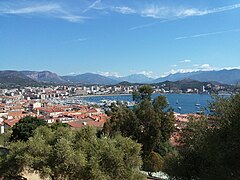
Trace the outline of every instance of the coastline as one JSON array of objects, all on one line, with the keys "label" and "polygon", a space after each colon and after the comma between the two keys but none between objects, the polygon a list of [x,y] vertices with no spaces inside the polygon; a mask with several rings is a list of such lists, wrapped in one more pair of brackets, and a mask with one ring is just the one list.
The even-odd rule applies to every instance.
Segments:
[{"label": "coastline", "polygon": [[130,96],[133,94],[104,94],[100,95],[85,95],[71,96],[74,97],[86,98],[89,97],[96,97],[109,96]]},{"label": "coastline", "polygon": [[[82,95],[70,96],[73,97],[78,97],[82,98],[93,97],[98,97],[107,96],[105,97],[110,96],[129,96],[133,94],[91,94],[93,95],[87,94],[89,95]],[[195,95],[198,93],[175,93],[178,94],[191,95]],[[155,94],[162,94],[160,95],[169,94],[176,94],[174,93],[152,93]],[[198,94],[201,95],[212,95],[210,94]]]},{"label": "coastline", "polygon": [[[182,114],[196,113],[201,111],[202,109],[203,108],[208,107],[208,102],[211,102],[211,95],[207,94],[195,94],[189,93],[187,94],[183,93],[179,94],[167,93],[154,93],[153,99],[159,95],[161,95],[166,96],[169,106],[173,108],[175,112]],[[72,96],[68,98],[70,98],[69,100],[63,99],[61,100],[64,101],[59,103],[64,103],[65,100],[68,103],[80,103],[80,104],[85,102],[88,103],[101,103],[102,100],[112,100],[127,101],[131,102],[132,100],[132,95],[130,94],[122,94],[118,93],[120,94],[106,94],[102,95],[98,94],[92,95]],[[197,108],[196,105],[198,103],[202,106]],[[177,100],[180,103],[176,103]]]}]

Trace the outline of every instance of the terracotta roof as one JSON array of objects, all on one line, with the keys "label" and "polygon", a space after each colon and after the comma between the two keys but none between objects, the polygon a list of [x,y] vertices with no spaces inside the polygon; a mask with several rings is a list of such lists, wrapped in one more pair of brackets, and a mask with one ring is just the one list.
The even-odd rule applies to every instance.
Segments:
[{"label": "terracotta roof", "polygon": [[5,104],[0,104],[0,107],[5,107],[7,105]]},{"label": "terracotta roof", "polygon": [[14,106],[10,108],[12,109],[23,109],[23,107],[19,105],[18,106]]},{"label": "terracotta roof", "polygon": [[65,111],[61,108],[47,107],[45,108],[37,108],[35,109],[40,110],[46,112],[51,112],[49,113],[54,112],[60,112]]},{"label": "terracotta roof", "polygon": [[88,114],[89,113],[99,112],[95,109],[91,109],[87,110]]},{"label": "terracotta roof", "polygon": [[22,116],[23,115],[22,111],[10,111],[9,113],[8,111],[8,116],[14,116],[12,117],[17,116]]},{"label": "terracotta roof", "polygon": [[96,127],[102,128],[105,122],[106,121],[96,121],[91,118],[88,117],[88,118],[78,120],[67,122],[67,124],[68,124],[73,128],[78,128],[88,125]]},{"label": "terracotta roof", "polygon": [[11,127],[13,127],[16,123],[20,121],[20,119],[15,119],[11,120],[6,120],[3,122]]}]

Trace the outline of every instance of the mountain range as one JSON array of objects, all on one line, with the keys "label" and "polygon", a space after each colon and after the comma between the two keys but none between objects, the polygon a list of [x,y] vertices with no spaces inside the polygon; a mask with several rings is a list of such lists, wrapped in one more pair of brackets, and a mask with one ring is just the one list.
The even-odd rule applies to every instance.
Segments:
[{"label": "mountain range", "polygon": [[21,71],[19,72],[34,80],[39,82],[56,83],[64,83],[65,81],[64,79],[59,76],[55,73],[53,73],[49,71],[39,71],[41,72],[35,71]]},{"label": "mountain range", "polygon": [[109,78],[114,79],[121,82],[126,81],[126,82],[135,83],[151,83],[155,80],[152,78],[148,77],[143,74],[131,74],[133,75],[123,76],[125,77],[120,77],[108,76]]},{"label": "mountain range", "polygon": [[88,85],[92,84],[105,85],[112,85],[117,84],[123,82],[136,83],[143,84],[147,83],[150,84],[154,84],[163,82],[168,81],[179,81],[185,79],[190,79],[203,82],[214,82],[224,84],[234,85],[240,82],[240,69],[232,69],[230,70],[208,71],[201,71],[185,73],[181,73],[171,74],[167,76],[156,79],[150,78],[142,74],[135,74],[123,77],[117,77],[109,76],[107,77],[102,75],[91,73],[87,73],[76,75],[60,76],[55,73],[48,71],[14,71],[12,70],[0,71],[0,85],[5,85],[9,86],[14,85],[20,86],[29,85],[38,85],[43,83],[58,84],[84,84]]},{"label": "mountain range", "polygon": [[167,80],[170,81],[176,81],[188,78],[189,79],[205,82],[218,82],[218,83],[234,85],[240,82],[240,69],[233,69],[229,70],[223,69],[225,70],[213,71],[201,71],[185,73],[181,73],[171,74],[165,77],[156,79],[153,81],[154,83],[163,82]]},{"label": "mountain range", "polygon": [[110,85],[119,83],[119,81],[114,79],[103,76],[98,74],[90,73],[83,73],[85,74],[81,74],[73,76],[62,76],[61,78],[65,80],[67,82],[73,84],[95,84]]},{"label": "mountain range", "polygon": [[0,87],[8,87],[25,86],[36,86],[40,85],[40,83],[33,79],[28,77],[27,76],[20,72],[16,71],[6,70],[8,71],[0,71]]}]

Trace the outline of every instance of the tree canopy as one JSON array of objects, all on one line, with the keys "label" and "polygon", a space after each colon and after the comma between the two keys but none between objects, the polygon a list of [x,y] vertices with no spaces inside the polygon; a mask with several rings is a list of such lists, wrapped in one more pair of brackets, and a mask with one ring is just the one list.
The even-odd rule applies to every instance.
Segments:
[{"label": "tree canopy", "polygon": [[[136,102],[136,104],[132,110],[123,104],[118,104],[113,107],[110,113],[110,119],[104,126],[103,133],[111,135],[120,134],[126,137],[130,137],[138,142],[142,144],[142,157],[144,162],[143,169],[150,172],[155,172],[161,170],[162,165],[161,156],[165,156],[166,151],[162,151],[162,147],[165,145],[174,129],[174,123],[175,119],[173,115],[172,109],[168,107],[167,99],[163,96],[159,96],[152,101],[151,96],[154,90],[149,86],[143,86],[139,88],[139,91],[133,93],[133,98]],[[149,159],[159,159],[159,161],[155,161],[155,165],[150,166]],[[156,163],[161,163],[161,165],[156,165]]]},{"label": "tree canopy", "polygon": [[239,94],[230,98],[216,98],[212,105],[214,111],[212,120],[207,119],[199,121],[195,120],[191,121],[183,131],[181,141],[182,139],[183,146],[179,149],[179,153],[168,158],[165,163],[165,171],[172,177],[176,179],[221,179],[225,180],[230,179],[239,179],[240,175],[240,141],[239,137],[240,133],[240,94]]},{"label": "tree canopy", "polygon": [[133,179],[145,179],[145,176],[141,174],[139,170],[141,166],[142,162],[140,154],[141,146],[129,138],[125,138],[119,135],[111,138],[106,136],[98,138],[96,135],[96,129],[88,126],[79,130],[75,131],[65,127],[51,128],[44,126],[37,128],[34,132],[33,137],[30,137],[26,142],[22,141],[12,142],[9,148],[9,153],[0,159],[0,174],[6,177],[20,175],[25,170],[36,172],[40,174],[43,178],[49,177],[52,179],[102,179]]},{"label": "tree canopy", "polygon": [[26,141],[32,136],[35,129],[40,126],[46,126],[47,124],[47,122],[42,119],[37,118],[35,117],[31,117],[29,116],[22,119],[17,123],[13,126],[10,141],[15,141],[19,140]]}]

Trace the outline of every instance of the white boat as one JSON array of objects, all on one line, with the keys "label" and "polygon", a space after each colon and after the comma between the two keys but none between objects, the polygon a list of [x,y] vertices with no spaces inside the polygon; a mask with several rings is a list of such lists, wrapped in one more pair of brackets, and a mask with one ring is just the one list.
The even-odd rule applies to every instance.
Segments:
[{"label": "white boat", "polygon": [[205,113],[202,111],[197,111],[196,114],[197,114],[201,115]]}]

